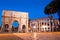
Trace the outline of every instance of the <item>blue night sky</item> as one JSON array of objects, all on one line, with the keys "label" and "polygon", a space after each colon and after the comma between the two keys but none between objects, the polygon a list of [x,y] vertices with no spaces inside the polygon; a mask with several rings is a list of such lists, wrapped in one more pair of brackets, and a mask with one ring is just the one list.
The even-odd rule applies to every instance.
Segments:
[{"label": "blue night sky", "polygon": [[[0,26],[2,23],[2,16],[1,18],[2,14],[2,10],[10,10],[15,11],[28,12],[29,14],[29,19],[42,18],[46,16],[48,16],[44,14],[44,7],[52,1],[50,0],[0,0]],[[54,18],[58,18],[57,14],[54,14]]]}]

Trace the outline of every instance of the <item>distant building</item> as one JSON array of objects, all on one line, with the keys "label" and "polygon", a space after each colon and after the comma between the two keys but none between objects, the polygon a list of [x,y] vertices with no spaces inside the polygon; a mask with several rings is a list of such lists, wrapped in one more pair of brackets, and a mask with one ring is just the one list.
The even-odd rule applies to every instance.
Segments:
[{"label": "distant building", "polygon": [[[53,32],[55,27],[58,28],[59,21],[57,20],[59,19],[54,19],[50,20],[50,19],[46,17],[44,18],[39,18],[31,20],[30,21],[29,25],[30,23],[30,31],[33,32],[51,32],[51,29]],[[51,27],[52,25],[52,29]]]}]

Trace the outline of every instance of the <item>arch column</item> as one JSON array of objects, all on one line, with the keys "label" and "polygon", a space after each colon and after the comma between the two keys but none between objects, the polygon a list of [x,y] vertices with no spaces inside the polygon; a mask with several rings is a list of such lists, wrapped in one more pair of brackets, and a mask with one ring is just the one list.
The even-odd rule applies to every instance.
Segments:
[{"label": "arch column", "polygon": [[26,19],[26,32],[28,32],[28,19]]},{"label": "arch column", "polygon": [[3,23],[1,28],[1,32],[4,32],[4,23]]},{"label": "arch column", "polygon": [[19,23],[18,32],[21,32],[22,30],[22,28],[20,24]]},{"label": "arch column", "polygon": [[26,28],[25,32],[28,32],[28,25],[25,26]]},{"label": "arch column", "polygon": [[12,24],[9,24],[9,32],[12,32]]}]

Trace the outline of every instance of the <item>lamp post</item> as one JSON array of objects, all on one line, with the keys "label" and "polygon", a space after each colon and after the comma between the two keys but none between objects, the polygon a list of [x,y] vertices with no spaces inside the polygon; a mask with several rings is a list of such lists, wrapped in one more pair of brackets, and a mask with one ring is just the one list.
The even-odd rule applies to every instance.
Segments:
[{"label": "lamp post", "polygon": [[34,24],[33,29],[34,27],[33,39],[33,40],[37,40],[37,39],[36,35],[37,37],[36,32],[36,26]]},{"label": "lamp post", "polygon": [[34,24],[33,28],[33,32],[36,32],[36,26]]}]

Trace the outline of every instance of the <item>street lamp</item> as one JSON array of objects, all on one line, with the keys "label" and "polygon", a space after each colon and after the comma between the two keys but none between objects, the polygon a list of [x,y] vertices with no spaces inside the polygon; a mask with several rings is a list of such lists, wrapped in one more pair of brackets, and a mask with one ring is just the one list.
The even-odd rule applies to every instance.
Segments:
[{"label": "street lamp", "polygon": [[36,26],[34,24],[33,28],[33,32],[36,32]]}]

